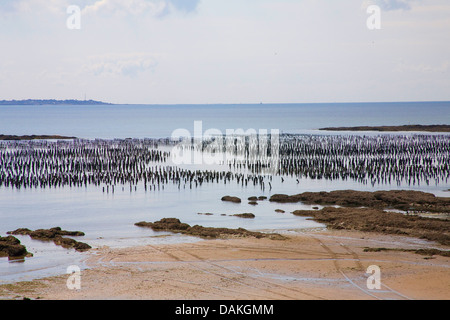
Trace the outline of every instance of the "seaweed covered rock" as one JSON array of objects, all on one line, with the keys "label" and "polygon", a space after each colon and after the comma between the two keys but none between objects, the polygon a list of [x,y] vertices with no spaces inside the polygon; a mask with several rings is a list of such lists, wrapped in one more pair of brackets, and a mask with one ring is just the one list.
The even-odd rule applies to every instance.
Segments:
[{"label": "seaweed covered rock", "polygon": [[315,221],[326,224],[328,228],[335,229],[355,230],[366,232],[375,232],[383,234],[405,235],[437,242],[444,245],[450,245],[450,220],[445,220],[407,215],[395,212],[389,212],[374,208],[344,208],[326,207],[320,210],[296,210],[292,214],[305,217],[312,217]]},{"label": "seaweed covered rock", "polygon": [[266,198],[268,197],[264,196],[255,197],[257,196],[252,196],[247,199],[250,201],[262,201],[268,199]]},{"label": "seaweed covered rock", "polygon": [[11,236],[3,237],[0,236],[0,257],[11,257],[13,258],[29,256],[32,255],[27,251],[26,247],[21,244],[19,240],[15,237],[10,235]]},{"label": "seaweed covered rock", "polygon": [[381,209],[392,208],[405,211],[450,213],[450,198],[438,197],[432,194],[419,191],[403,190],[379,191],[372,192],[349,190],[340,190],[328,192],[307,192],[291,196],[282,194],[275,194],[270,199],[271,202],[284,203],[295,203],[300,202],[308,204],[331,205],[337,205],[347,207],[361,207],[361,206]]},{"label": "seaweed covered rock", "polygon": [[174,218],[164,218],[159,221],[153,222],[155,223],[149,222],[140,222],[135,224],[136,226],[143,227],[148,227],[156,231],[171,231],[178,232],[185,231],[190,228],[190,225],[183,223],[178,219]]},{"label": "seaweed covered rock", "polygon": [[237,197],[233,196],[225,196],[220,199],[223,201],[224,201],[236,203],[241,203],[241,199]]},{"label": "seaweed covered rock", "polygon": [[255,215],[252,213],[244,213],[240,214],[235,214],[231,216],[233,216],[242,218],[247,219],[251,219],[255,218]]},{"label": "seaweed covered rock", "polygon": [[48,241],[52,241],[56,244],[68,249],[72,248],[78,251],[85,251],[91,249],[91,246],[85,243],[77,241],[73,239],[62,237],[65,236],[84,236],[85,234],[80,231],[69,231],[63,230],[59,227],[56,227],[48,229],[38,229],[34,231],[26,228],[20,228],[13,231],[6,232],[7,234],[14,235],[26,235],[30,236],[33,240]]},{"label": "seaweed covered rock", "polygon": [[193,226],[183,223],[179,219],[173,218],[166,218],[155,222],[141,222],[134,224],[137,226],[150,228],[155,231],[166,231],[195,236],[207,239],[212,239],[234,237],[244,237],[267,238],[277,240],[282,240],[287,239],[283,236],[278,234],[269,234],[258,232],[254,232],[241,228],[236,229],[220,228],[205,227],[197,225]]}]

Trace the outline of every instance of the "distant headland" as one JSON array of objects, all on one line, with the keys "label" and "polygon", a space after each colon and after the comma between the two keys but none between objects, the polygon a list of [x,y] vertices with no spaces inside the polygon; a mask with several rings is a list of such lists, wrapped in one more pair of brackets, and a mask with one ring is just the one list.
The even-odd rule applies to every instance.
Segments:
[{"label": "distant headland", "polygon": [[68,100],[64,100],[46,99],[42,100],[32,99],[26,100],[0,100],[0,105],[111,105],[113,104],[100,101],[92,100],[76,100],[72,99]]},{"label": "distant headland", "polygon": [[450,125],[405,125],[401,126],[370,126],[348,127],[336,127],[322,128],[318,130],[331,131],[413,131],[436,132],[450,132]]},{"label": "distant headland", "polygon": [[72,137],[56,135],[24,135],[20,136],[14,135],[8,135],[0,134],[0,141],[6,140],[9,141],[30,140],[70,140],[77,139],[77,137]]}]

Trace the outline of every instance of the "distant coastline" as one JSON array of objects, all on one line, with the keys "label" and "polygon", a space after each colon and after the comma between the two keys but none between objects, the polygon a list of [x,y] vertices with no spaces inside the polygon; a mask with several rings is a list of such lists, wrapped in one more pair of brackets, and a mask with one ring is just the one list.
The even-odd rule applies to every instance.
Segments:
[{"label": "distant coastline", "polygon": [[0,134],[0,141],[8,140],[9,141],[31,140],[67,140],[78,139],[75,137],[71,137],[56,135],[24,135],[20,136],[14,135],[6,135]]},{"label": "distant coastline", "polygon": [[331,127],[318,129],[324,131],[381,131],[379,132],[388,131],[413,131],[436,132],[450,132],[450,125],[405,125],[401,126],[368,126],[346,127]]},{"label": "distant coastline", "polygon": [[111,105],[113,104],[100,101],[92,100],[73,100],[75,99],[64,100],[46,99],[42,100],[32,99],[26,100],[0,100],[0,105]]}]

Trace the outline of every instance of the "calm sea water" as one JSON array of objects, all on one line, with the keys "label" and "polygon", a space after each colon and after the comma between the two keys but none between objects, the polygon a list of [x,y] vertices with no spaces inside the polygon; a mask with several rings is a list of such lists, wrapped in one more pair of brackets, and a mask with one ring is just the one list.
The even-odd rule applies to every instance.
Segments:
[{"label": "calm sea water", "polygon": [[[242,204],[223,203],[220,198],[225,195],[236,195],[242,198],[279,193],[293,194],[309,191],[348,189],[367,190],[406,189],[423,190],[441,196],[450,196],[445,190],[450,188],[448,184],[424,186],[390,185],[364,185],[351,181],[334,181],[302,179],[298,185],[294,178],[287,178],[283,184],[278,177],[273,180],[273,190],[263,192],[257,187],[243,188],[234,184],[206,184],[194,190],[180,189],[175,186],[166,186],[165,190],[145,192],[143,186],[132,192],[126,189],[107,194],[97,187],[18,190],[0,187],[0,235],[4,236],[8,231],[23,227],[34,229],[58,226],[68,230],[81,230],[87,234],[80,240],[94,246],[126,247],[134,245],[196,241],[201,240],[194,238],[155,232],[135,227],[134,223],[141,221],[154,221],[166,217],[176,217],[187,223],[214,227],[245,228],[251,230],[290,232],[306,228],[322,228],[321,224],[290,214],[293,210],[312,207],[299,204],[276,204],[265,201],[256,206],[248,205],[244,200]],[[223,132],[227,129],[276,129],[286,133],[328,134],[316,130],[321,127],[338,126],[426,124],[450,124],[450,102],[400,103],[252,105],[168,105],[60,106],[0,106],[0,134],[30,135],[35,134],[57,134],[91,139],[96,138],[169,138],[174,130],[182,128],[194,132],[194,121],[202,121],[203,130],[214,128]],[[81,266],[86,255],[58,247],[50,243],[37,242],[25,237],[18,237],[35,256],[24,261],[12,262],[0,257],[0,283],[23,280],[64,273],[67,267],[74,264]],[[230,214],[250,212],[256,214],[256,219],[240,219]],[[284,209],[286,214],[276,213],[274,209]],[[212,217],[197,214],[199,213],[213,213]]]},{"label": "calm sea water", "polygon": [[5,134],[55,134],[88,138],[141,138],[170,137],[173,131],[179,128],[193,130],[194,121],[203,121],[203,129],[215,128],[225,132],[226,129],[276,129],[290,133],[309,133],[319,128],[334,126],[428,124],[448,124],[450,120],[450,102],[410,103],[310,104],[280,104],[244,105],[125,105],[103,106],[0,106],[0,133]]}]

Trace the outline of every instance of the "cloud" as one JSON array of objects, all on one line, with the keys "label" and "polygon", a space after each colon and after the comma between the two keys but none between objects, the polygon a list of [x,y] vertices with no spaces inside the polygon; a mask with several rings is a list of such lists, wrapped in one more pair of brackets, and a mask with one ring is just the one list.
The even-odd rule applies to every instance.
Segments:
[{"label": "cloud", "polygon": [[413,0],[370,0],[365,2],[367,4],[366,7],[369,5],[377,5],[384,11],[406,10],[411,10],[411,3],[415,1]]},{"label": "cloud", "polygon": [[48,11],[52,13],[60,13],[64,12],[69,4],[68,0],[0,0],[0,9],[2,13],[29,12],[35,12]]},{"label": "cloud", "polygon": [[126,13],[134,15],[138,15],[144,13],[144,12],[149,13],[156,15],[163,11],[165,9],[165,5],[162,1],[158,2],[145,0],[99,0],[91,5],[84,6],[83,13],[93,13],[91,14],[104,13],[109,14]]},{"label": "cloud", "polygon": [[4,0],[0,2],[0,6],[2,13],[7,12],[11,12],[16,10],[18,1],[16,0]]},{"label": "cloud", "polygon": [[146,53],[130,53],[128,54],[110,54],[91,57],[88,63],[84,65],[84,71],[91,73],[97,76],[124,76],[133,78],[146,71],[154,71],[158,64],[156,56]]},{"label": "cloud", "polygon": [[194,12],[197,8],[201,0],[96,0],[93,4],[84,6],[83,13],[116,14],[130,14],[132,15],[149,14],[153,16],[163,16],[175,11],[187,12]]},{"label": "cloud", "polygon": [[124,15],[129,14],[133,15],[148,14],[155,16],[163,16],[177,11],[186,13],[195,12],[199,5],[200,0],[70,0],[0,0],[0,13],[28,12],[45,11],[56,13],[64,13],[69,5],[78,5],[82,9],[83,13],[99,14],[120,14]]},{"label": "cloud", "polygon": [[176,10],[187,12],[192,12],[196,10],[199,5],[200,1],[201,0],[167,0],[167,2],[171,4]]}]

